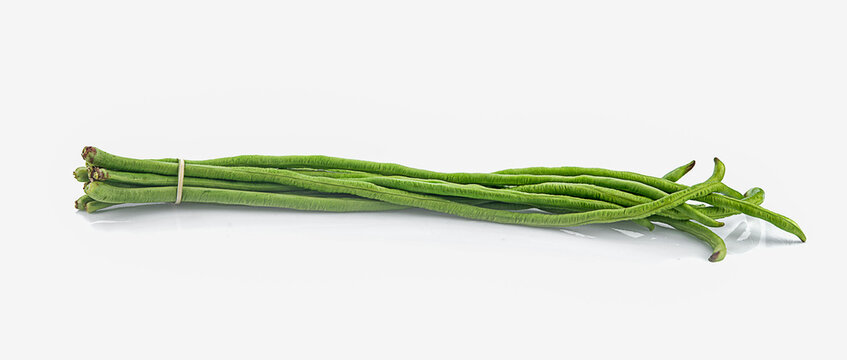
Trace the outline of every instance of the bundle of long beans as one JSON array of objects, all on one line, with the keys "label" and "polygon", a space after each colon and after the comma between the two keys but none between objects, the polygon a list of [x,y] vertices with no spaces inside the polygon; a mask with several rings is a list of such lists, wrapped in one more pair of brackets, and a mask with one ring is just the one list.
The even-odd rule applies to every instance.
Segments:
[{"label": "bundle of long beans", "polygon": [[707,227],[721,227],[720,219],[741,213],[765,220],[805,241],[805,235],[794,221],[760,206],[765,197],[761,188],[752,188],[743,194],[722,183],[725,165],[715,157],[713,174],[703,182],[689,187],[675,182],[694,167],[694,161],[674,169],[662,177],[598,168],[566,167],[539,167],[503,170],[492,173],[445,173],[412,168],[400,165],[322,156],[275,156],[247,155],[198,161],[170,159],[143,160],[116,156],[90,146],[83,149],[82,156],[87,165],[74,170],[75,179],[84,183],[85,194],[76,201],[75,207],[91,213],[117,204],[138,203],[186,202],[227,204],[338,212],[379,211],[420,208],[476,220],[539,227],[568,227],[589,224],[631,221],[653,231],[654,223],[661,223],[687,233],[707,243],[713,249],[709,261],[721,261],[727,253],[724,241]]}]

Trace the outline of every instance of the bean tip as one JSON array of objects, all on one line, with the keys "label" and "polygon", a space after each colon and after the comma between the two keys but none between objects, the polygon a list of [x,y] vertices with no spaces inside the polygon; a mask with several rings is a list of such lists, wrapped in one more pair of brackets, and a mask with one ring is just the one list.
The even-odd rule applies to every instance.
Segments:
[{"label": "bean tip", "polygon": [[745,197],[750,197],[756,194],[756,193],[763,192],[763,189],[757,187],[753,187],[745,192],[743,195]]},{"label": "bean tip", "polygon": [[710,256],[708,260],[711,262],[718,262],[724,259],[726,254],[726,250],[719,250],[717,251],[716,251]]}]

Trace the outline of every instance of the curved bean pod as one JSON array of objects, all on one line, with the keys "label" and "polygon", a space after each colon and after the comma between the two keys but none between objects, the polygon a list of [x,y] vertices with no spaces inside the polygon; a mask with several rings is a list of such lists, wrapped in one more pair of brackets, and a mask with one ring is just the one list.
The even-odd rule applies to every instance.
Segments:
[{"label": "curved bean pod", "polygon": [[678,230],[688,233],[705,242],[711,247],[713,252],[708,261],[715,262],[725,259],[727,249],[724,240],[707,228],[691,221],[683,221],[655,215],[648,218],[652,221],[654,221],[667,224]]},{"label": "curved bean pod", "polygon": [[806,242],[806,237],[798,224],[789,218],[757,205],[723,195],[719,194],[710,194],[703,197],[704,201],[717,207],[728,209],[754,217],[759,218],[771,223],[779,228],[797,236],[802,242]]}]

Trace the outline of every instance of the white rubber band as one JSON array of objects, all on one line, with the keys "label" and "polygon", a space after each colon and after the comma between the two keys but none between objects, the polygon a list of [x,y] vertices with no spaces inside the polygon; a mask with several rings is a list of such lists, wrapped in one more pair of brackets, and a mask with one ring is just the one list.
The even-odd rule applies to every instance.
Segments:
[{"label": "white rubber band", "polygon": [[180,204],[182,199],[183,182],[184,178],[184,173],[185,163],[183,159],[178,159],[178,178],[177,189],[176,200],[173,204]]}]

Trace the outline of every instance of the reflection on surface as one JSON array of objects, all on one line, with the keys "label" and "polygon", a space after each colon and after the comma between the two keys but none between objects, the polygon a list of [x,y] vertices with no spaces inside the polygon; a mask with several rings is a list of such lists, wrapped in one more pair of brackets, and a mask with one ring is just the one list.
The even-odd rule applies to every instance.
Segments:
[{"label": "reflection on surface", "polygon": [[756,223],[758,219],[753,220],[745,219],[745,221],[738,222],[734,229],[726,236],[723,238],[727,246],[727,254],[737,254],[746,252],[756,247],[760,242],[762,234],[762,231],[758,231],[748,224],[752,223]]},{"label": "reflection on surface", "polygon": [[[80,213],[96,230],[139,233],[176,230],[181,231],[225,229],[233,233],[252,231],[267,232],[307,238],[311,236],[338,236],[340,230],[345,238],[368,238],[382,236],[396,238],[398,234],[405,234],[401,240],[458,245],[472,244],[477,247],[489,245],[536,249],[548,253],[574,253],[573,246],[580,246],[579,252],[596,253],[604,258],[609,256],[654,261],[707,256],[711,251],[707,245],[685,233],[660,225],[652,232],[630,222],[587,225],[562,229],[547,229],[485,223],[418,209],[375,213],[329,213],[270,208],[205,204],[145,204],[141,205],[121,205],[92,214]],[[724,227],[712,229],[725,240],[729,254],[742,254],[762,245],[775,246],[799,243],[760,220],[744,216],[734,216],[726,219]],[[563,234],[572,241],[562,241]]]},{"label": "reflection on surface", "polygon": [[[79,212],[81,216],[85,217],[94,228],[109,231],[165,231],[183,229],[229,227],[235,222],[250,226],[263,225],[269,225],[268,221],[279,220],[278,215],[283,214],[314,214],[318,212],[299,211],[285,209],[224,205],[190,203],[177,206],[169,203],[158,203],[154,204],[134,204],[118,205],[90,214]],[[333,216],[332,212],[326,215]]]}]

